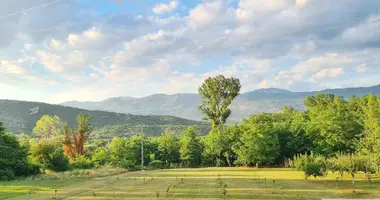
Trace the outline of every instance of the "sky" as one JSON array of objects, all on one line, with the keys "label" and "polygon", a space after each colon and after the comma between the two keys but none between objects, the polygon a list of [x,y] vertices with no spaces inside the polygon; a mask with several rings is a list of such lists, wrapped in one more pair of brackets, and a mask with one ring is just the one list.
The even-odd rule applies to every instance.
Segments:
[{"label": "sky", "polygon": [[243,92],[272,87],[296,91],[307,91],[331,88],[370,86],[380,84],[380,0],[194,0],[16,0],[2,0],[0,4],[0,99],[11,99],[57,103],[73,100],[82,101],[99,101],[110,97],[125,96],[141,97],[157,93],[171,94],[196,92],[201,83],[207,78],[221,74],[227,77],[236,77],[240,79]]}]

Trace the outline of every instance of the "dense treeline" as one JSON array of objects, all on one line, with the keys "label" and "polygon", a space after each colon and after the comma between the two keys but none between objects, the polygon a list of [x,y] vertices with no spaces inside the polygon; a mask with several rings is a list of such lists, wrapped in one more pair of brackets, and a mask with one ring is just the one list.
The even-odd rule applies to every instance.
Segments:
[{"label": "dense treeline", "polygon": [[[365,173],[379,173],[380,159],[380,97],[369,95],[361,97],[353,97],[348,100],[338,96],[323,94],[307,97],[304,103],[308,111],[300,112],[288,107],[277,113],[263,113],[249,117],[238,124],[230,125],[224,125],[231,112],[227,107],[240,92],[240,84],[238,79],[227,79],[221,76],[206,80],[199,90],[202,102],[199,108],[213,127],[207,136],[200,137],[197,129],[191,125],[178,135],[168,128],[159,137],[146,137],[140,134],[127,138],[114,137],[111,141],[105,140],[89,140],[89,134],[91,130],[91,117],[85,114],[79,114],[77,118],[77,124],[74,128],[70,128],[70,124],[64,123],[56,116],[44,116],[38,121],[34,130],[34,137],[30,138],[26,136],[19,137],[19,144],[14,138],[0,129],[3,137],[11,138],[14,144],[11,148],[20,155],[21,163],[28,167],[30,173],[34,173],[37,165],[43,173],[47,170],[58,171],[81,168],[94,168],[106,165],[125,168],[131,170],[145,168],[149,169],[183,167],[216,166],[249,166],[272,165],[282,166],[290,164],[299,170],[304,171],[307,176],[322,176],[325,171],[336,171],[343,170],[333,163],[338,163],[345,159],[354,165],[356,171],[364,169]],[[18,173],[17,168],[12,168],[12,161],[7,165],[1,165],[0,171],[4,176],[12,170],[13,176],[28,175]],[[352,165],[344,168],[345,171],[352,172]],[[1,158],[0,162],[5,162],[7,158]]]}]

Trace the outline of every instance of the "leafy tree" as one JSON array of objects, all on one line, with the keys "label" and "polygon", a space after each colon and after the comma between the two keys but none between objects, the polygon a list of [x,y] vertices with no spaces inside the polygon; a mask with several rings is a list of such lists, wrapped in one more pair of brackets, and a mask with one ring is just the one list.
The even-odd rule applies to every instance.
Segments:
[{"label": "leafy tree", "polygon": [[260,164],[273,164],[278,157],[280,148],[278,136],[273,131],[273,123],[271,123],[272,118],[266,114],[260,114],[262,115],[252,116],[243,122],[242,127],[243,131],[239,141],[233,147],[234,151],[238,156],[236,163],[245,165]]},{"label": "leafy tree", "polygon": [[62,126],[63,124],[61,120],[58,116],[54,116],[44,115],[36,122],[36,125],[33,130],[34,135],[44,138],[49,138],[58,136],[62,135]]},{"label": "leafy tree", "polygon": [[157,138],[157,148],[158,152],[157,159],[158,159],[165,162],[169,167],[173,163],[179,163],[179,143],[178,139],[174,133],[173,134],[170,130],[166,130],[163,135]]},{"label": "leafy tree", "polygon": [[123,138],[114,137],[110,143],[109,146],[109,156],[110,161],[113,166],[131,169],[131,168],[135,168],[135,157],[134,153],[131,148],[127,145],[127,140]]},{"label": "leafy tree", "polygon": [[130,150],[133,156],[133,159],[131,159],[134,163],[137,166],[141,166],[141,145],[143,145],[143,154],[144,164],[147,165],[150,161],[150,155],[152,152],[156,152],[157,147],[156,144],[152,143],[152,141],[140,134],[133,136],[127,140],[127,146]]},{"label": "leafy tree", "polygon": [[204,81],[204,82],[198,90],[199,94],[201,98],[201,105],[198,106],[198,108],[202,113],[206,115],[206,119],[208,119],[214,128],[224,124],[231,113],[231,111],[228,107],[234,99],[235,97],[239,95],[240,89],[241,87],[239,79],[233,78],[226,78],[222,75],[219,75],[213,78],[210,77]]},{"label": "leafy tree", "polygon": [[67,124],[65,124],[63,129],[64,131],[64,147],[65,155],[72,159],[74,157],[80,155],[84,155],[85,153],[84,145],[88,138],[91,130],[91,123],[92,117],[89,115],[83,113],[79,113],[76,118],[77,122],[77,128],[75,131],[74,129],[70,130],[69,129]]},{"label": "leafy tree", "polygon": [[9,180],[17,176],[24,176],[28,175],[32,173],[38,173],[38,167],[36,171],[28,162],[27,157],[27,153],[26,148],[21,147],[16,137],[10,134],[5,132],[5,129],[1,121],[0,123],[0,180]]},{"label": "leafy tree", "polygon": [[64,171],[68,169],[69,165],[68,166],[69,163],[67,158],[64,154],[62,146],[61,146],[59,141],[44,139],[45,140],[37,141],[31,144],[30,151],[30,156],[32,161],[41,165],[41,166],[44,172],[46,169],[54,171]]},{"label": "leafy tree", "polygon": [[192,126],[190,126],[181,133],[180,142],[179,140],[180,148],[179,152],[180,154],[180,158],[182,162],[185,166],[195,167],[200,165],[201,163],[202,146],[198,137],[198,135],[196,129]]},{"label": "leafy tree", "polygon": [[219,166],[223,165],[221,157],[222,157],[222,147],[221,142],[222,144],[221,135],[221,130],[218,128],[214,127],[207,136],[202,138],[201,142],[204,148],[202,153],[203,161],[204,165],[209,166],[215,166],[213,165]]},{"label": "leafy tree", "polygon": [[335,155],[340,152],[351,153],[355,151],[354,146],[356,142],[360,137],[362,131],[362,127],[354,113],[350,108],[349,104],[341,97],[325,94],[318,94],[315,96],[306,97],[305,106],[307,107],[310,120],[310,125],[307,130],[308,134],[314,137],[315,152],[327,156]]},{"label": "leafy tree", "polygon": [[364,131],[362,132],[362,136],[358,144],[357,149],[363,154],[369,155],[373,153],[376,154],[380,154],[380,98],[372,94],[359,98],[354,97],[350,99],[350,103],[351,107],[353,107],[356,112],[356,114],[363,123],[364,127]]}]

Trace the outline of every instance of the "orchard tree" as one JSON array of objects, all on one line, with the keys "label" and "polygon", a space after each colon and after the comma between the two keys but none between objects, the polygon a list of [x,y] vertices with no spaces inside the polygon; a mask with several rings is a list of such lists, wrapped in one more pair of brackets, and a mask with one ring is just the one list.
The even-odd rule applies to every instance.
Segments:
[{"label": "orchard tree", "polygon": [[196,167],[194,166],[199,166],[201,163],[202,146],[198,137],[198,135],[196,129],[192,126],[191,126],[187,128],[181,133],[179,144],[180,144],[179,154],[180,152],[180,158],[182,162],[185,166]]},{"label": "orchard tree", "polygon": [[34,129],[33,130],[34,135],[38,137],[45,138],[49,138],[58,136],[62,135],[62,127],[63,123],[59,117],[58,116],[54,116],[44,115],[36,122],[36,125]]},{"label": "orchard tree", "polygon": [[204,81],[204,82],[198,90],[199,94],[201,98],[201,103],[198,108],[206,117],[203,119],[208,119],[213,127],[217,127],[220,125],[224,125],[227,119],[230,115],[231,111],[228,107],[231,103],[239,94],[241,87],[239,79],[231,77],[232,78],[226,78],[222,75],[219,75],[213,78],[210,77]]}]

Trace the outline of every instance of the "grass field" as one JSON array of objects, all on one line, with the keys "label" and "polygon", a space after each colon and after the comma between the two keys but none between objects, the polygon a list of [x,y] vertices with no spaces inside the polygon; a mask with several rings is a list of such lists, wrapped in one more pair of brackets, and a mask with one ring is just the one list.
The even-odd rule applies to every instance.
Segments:
[{"label": "grass field", "polygon": [[[129,172],[118,175],[107,177],[86,179],[82,178],[78,179],[72,178],[61,180],[29,180],[5,182],[0,182],[0,199],[32,199],[36,200],[51,199],[65,199],[69,200],[80,199],[134,199],[138,200],[147,199],[167,199],[190,200],[203,199],[207,200],[222,199],[286,199],[288,200],[299,199],[311,200],[325,198],[380,198],[380,180],[377,178],[372,181],[372,187],[368,181],[363,179],[363,174],[358,174],[354,186],[351,183],[351,176],[345,175],[344,180],[334,181],[331,174],[326,178],[326,182],[321,178],[305,180],[303,173],[294,171],[290,169],[263,169],[241,168],[201,168],[199,169],[181,169],[163,170],[139,172]],[[28,191],[32,193],[27,195]]]}]

